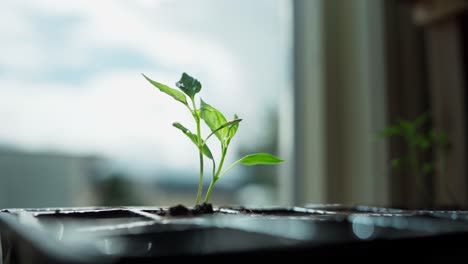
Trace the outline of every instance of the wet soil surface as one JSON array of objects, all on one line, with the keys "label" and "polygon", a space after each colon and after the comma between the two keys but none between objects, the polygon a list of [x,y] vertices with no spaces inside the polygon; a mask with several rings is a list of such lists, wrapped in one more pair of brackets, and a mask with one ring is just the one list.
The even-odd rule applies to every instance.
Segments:
[{"label": "wet soil surface", "polygon": [[211,204],[204,203],[196,206],[180,205],[160,207],[145,207],[141,206],[133,207],[94,207],[72,208],[43,208],[21,209],[4,209],[0,211],[15,214],[25,212],[41,218],[67,218],[90,219],[97,218],[99,219],[148,216],[149,213],[155,217],[191,217],[204,215],[217,214],[259,216],[313,217],[320,216],[342,216],[357,215],[380,216],[422,216],[440,218],[446,218],[462,220],[468,220],[468,210],[422,210],[400,209],[365,206],[320,205],[316,205],[301,207],[268,207],[252,208],[240,206],[219,206],[215,207]]},{"label": "wet soil surface", "polygon": [[259,216],[298,217],[337,216],[341,216],[346,217],[350,215],[385,216],[426,216],[440,218],[460,219],[468,220],[468,211],[456,210],[416,210],[388,208],[364,206],[354,206],[350,207],[333,205],[322,205],[303,207],[277,207],[251,208],[240,206],[225,206],[215,207],[211,204],[204,203],[192,207],[186,206],[181,204],[169,207],[96,207],[74,208],[52,208],[16,209],[5,209],[0,211],[15,214],[26,212],[40,218],[62,218],[91,219],[103,219],[141,217],[150,214],[156,217],[191,217],[205,215],[215,214]]},{"label": "wet soil surface", "polygon": [[195,216],[205,214],[213,214],[214,212],[212,204],[207,203],[203,203],[192,208],[189,208],[185,206],[180,204],[175,206],[170,207],[166,210],[159,213],[158,215],[163,216],[170,216],[174,217],[181,216]]}]

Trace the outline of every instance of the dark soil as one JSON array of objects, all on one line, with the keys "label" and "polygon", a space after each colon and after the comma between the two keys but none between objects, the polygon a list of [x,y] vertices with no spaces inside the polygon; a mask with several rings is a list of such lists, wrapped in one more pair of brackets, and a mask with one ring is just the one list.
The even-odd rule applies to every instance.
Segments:
[{"label": "dark soil", "polygon": [[208,203],[204,203],[200,205],[196,205],[193,209],[190,209],[185,206],[180,204],[169,208],[168,211],[168,216],[189,216],[205,214],[213,214],[214,212],[212,205]]},{"label": "dark soil", "polygon": [[187,216],[191,214],[189,209],[183,205],[180,204],[169,208],[168,213],[168,215],[173,216]]},{"label": "dark soil", "polygon": [[212,204],[208,203],[204,203],[200,205],[196,205],[192,211],[192,212],[194,215],[207,214],[213,214],[214,212]]}]

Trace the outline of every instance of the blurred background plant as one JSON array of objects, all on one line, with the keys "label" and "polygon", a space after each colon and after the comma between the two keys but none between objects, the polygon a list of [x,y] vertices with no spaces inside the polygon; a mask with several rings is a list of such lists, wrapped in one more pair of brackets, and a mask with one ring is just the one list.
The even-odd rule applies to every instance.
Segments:
[{"label": "blurred background plant", "polygon": [[[431,126],[430,113],[426,112],[413,119],[400,119],[393,125],[387,127],[378,133],[380,138],[399,137],[403,140],[408,154],[391,159],[391,167],[394,169],[402,169],[411,177],[416,177],[416,191],[422,198],[424,206],[433,207],[435,203],[434,184],[431,176],[435,170],[444,178],[446,170],[446,163],[447,155],[450,150],[450,144],[448,140],[447,133],[443,131],[437,131]],[[445,183],[445,190],[452,201],[456,205],[455,199],[450,189],[449,183]],[[431,154],[435,153],[435,159],[431,158]]]}]

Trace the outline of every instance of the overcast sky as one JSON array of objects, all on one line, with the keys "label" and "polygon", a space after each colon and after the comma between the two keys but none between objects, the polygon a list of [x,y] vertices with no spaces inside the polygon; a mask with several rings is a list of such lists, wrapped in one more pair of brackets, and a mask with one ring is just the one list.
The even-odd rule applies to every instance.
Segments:
[{"label": "overcast sky", "polygon": [[[134,1],[76,0],[1,0],[0,16],[0,142],[30,151],[50,150],[73,154],[94,154],[111,159],[120,166],[146,176],[157,169],[192,170],[198,166],[196,148],[171,126],[172,122],[179,121],[193,128],[191,116],[183,106],[149,85],[139,74],[144,73],[154,79],[173,86],[184,70],[203,83],[201,95],[204,100],[226,113],[229,119],[235,112],[243,119],[229,159],[235,159],[236,146],[261,147],[266,134],[268,113],[277,106],[279,89],[290,89],[290,11],[287,0],[146,0]],[[213,141],[210,148],[217,149],[218,145]]]}]

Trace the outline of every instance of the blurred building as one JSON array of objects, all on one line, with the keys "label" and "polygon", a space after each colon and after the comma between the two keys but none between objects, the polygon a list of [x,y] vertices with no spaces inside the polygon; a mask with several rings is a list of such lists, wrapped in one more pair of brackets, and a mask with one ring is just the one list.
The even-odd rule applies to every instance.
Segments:
[{"label": "blurred building", "polygon": [[93,204],[95,199],[92,190],[91,181],[100,173],[99,168],[100,160],[94,157],[49,153],[45,152],[30,153],[9,149],[4,149],[0,151],[0,208],[7,208],[20,207],[24,208],[39,207],[59,207],[80,206]]}]

